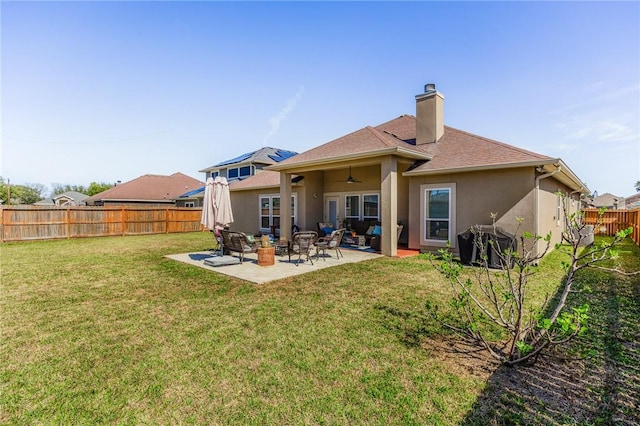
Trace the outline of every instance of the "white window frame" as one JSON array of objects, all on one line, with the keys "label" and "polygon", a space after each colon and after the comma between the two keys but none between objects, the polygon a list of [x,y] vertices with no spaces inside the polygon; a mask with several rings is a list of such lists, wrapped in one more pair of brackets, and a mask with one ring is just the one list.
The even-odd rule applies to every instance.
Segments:
[{"label": "white window frame", "polygon": [[[254,166],[252,165],[242,165],[244,166],[239,166],[227,168],[227,178],[230,180],[234,180],[243,178],[251,176],[254,174]],[[250,174],[244,175],[241,174],[241,169],[245,169],[243,168],[248,168]],[[237,176],[233,177],[230,177],[230,173],[233,169],[237,171]]]},{"label": "white window frame", "polygon": [[195,202],[193,201],[188,201],[190,202],[185,202],[185,208],[194,208],[195,206]]},{"label": "white window frame", "polygon": [[[343,216],[345,220],[351,219],[360,220],[365,220],[364,211],[364,198],[367,196],[377,196],[378,200],[378,206],[377,213],[376,217],[371,216],[367,216],[367,220],[380,220],[380,202],[381,198],[380,193],[376,192],[351,192],[349,193],[344,193],[341,198],[344,202]],[[347,197],[358,197],[358,216],[347,216]]]},{"label": "white window frame", "polygon": [[[456,228],[456,183],[451,183],[429,184],[424,184],[420,185],[420,244],[425,246],[446,247],[449,242],[451,247],[455,248],[457,243],[455,235],[457,235]],[[449,190],[449,225],[447,241],[443,240],[426,239],[426,226],[428,220],[426,208],[426,202],[427,192],[437,190]]]},{"label": "white window frame", "polygon": [[566,201],[566,194],[561,191],[563,190],[559,188],[557,192],[557,196],[556,219],[556,227],[560,227],[562,226],[564,222],[563,211],[563,199],[564,197]]},{"label": "white window frame", "polygon": [[[362,198],[360,194],[353,194],[349,193],[351,194],[345,194],[344,197],[344,214],[343,216],[345,220],[353,219],[360,220],[361,218],[361,202]],[[357,215],[348,215],[347,212],[347,201],[348,197],[357,197]]]},{"label": "white window frame", "polygon": [[[380,198],[381,198],[379,193],[363,193],[361,199],[362,199],[361,204],[361,220],[375,220],[379,221],[380,219]],[[377,211],[375,217],[373,216],[365,216],[365,197],[367,197],[368,196],[376,196],[377,198]]]},{"label": "white window frame", "polygon": [[[269,194],[258,194],[258,228],[261,233],[269,233],[270,229],[274,222],[274,217],[280,217],[280,215],[273,215],[273,198],[280,198],[280,193],[271,193]],[[262,207],[261,203],[263,198],[269,198],[269,227],[265,229],[262,225],[262,219],[264,215],[262,213]],[[292,199],[293,203],[292,210],[292,226],[297,223],[297,193],[292,193]]]}]

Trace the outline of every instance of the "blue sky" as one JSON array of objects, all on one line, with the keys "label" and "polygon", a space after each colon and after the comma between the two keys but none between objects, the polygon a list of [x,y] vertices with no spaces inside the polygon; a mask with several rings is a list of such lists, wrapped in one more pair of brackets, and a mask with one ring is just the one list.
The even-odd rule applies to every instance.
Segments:
[{"label": "blue sky", "polygon": [[14,183],[87,185],[91,182],[127,181],[145,174],[171,174],[178,171],[203,180],[198,170],[263,146],[272,146],[301,152],[368,125],[376,125],[406,113],[415,115],[415,96],[423,91],[423,84],[433,82],[445,97],[445,123],[460,129],[561,159],[593,190],[627,196],[634,193],[634,183],[640,179],[640,2],[372,2],[257,2],[1,2],[1,89],[2,137],[0,175]]}]

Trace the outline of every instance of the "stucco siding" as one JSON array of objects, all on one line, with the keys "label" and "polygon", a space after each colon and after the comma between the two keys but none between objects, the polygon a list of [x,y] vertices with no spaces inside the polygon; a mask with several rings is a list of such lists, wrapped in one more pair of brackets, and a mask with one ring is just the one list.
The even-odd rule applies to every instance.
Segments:
[{"label": "stucco siding", "polygon": [[420,207],[421,199],[420,185],[427,184],[455,184],[456,205],[454,234],[460,233],[477,224],[487,225],[492,223],[492,213],[496,214],[497,224],[509,232],[514,232],[518,225],[515,217],[520,217],[524,219],[522,230],[532,232],[535,226],[534,203],[533,193],[535,180],[533,168],[516,168],[489,171],[415,177],[410,179],[409,190],[409,248],[431,250],[436,247],[421,245],[420,231],[421,227]]},{"label": "stucco siding", "polygon": [[[545,236],[551,232],[551,244],[560,243],[562,239],[562,233],[565,227],[565,219],[563,209],[558,203],[564,201],[559,198],[558,191],[566,195],[569,194],[570,189],[553,178],[540,180],[539,187],[539,200],[538,235]],[[569,199],[569,207],[571,210],[571,204]],[[575,204],[573,209],[576,209]]]},{"label": "stucco siding", "polygon": [[[257,233],[259,229],[259,194],[262,194],[268,191],[258,190],[253,191],[232,191],[230,195],[234,218],[234,222],[230,227],[232,230],[244,232],[252,234]],[[275,188],[273,191],[269,191],[269,193],[278,191]]]}]

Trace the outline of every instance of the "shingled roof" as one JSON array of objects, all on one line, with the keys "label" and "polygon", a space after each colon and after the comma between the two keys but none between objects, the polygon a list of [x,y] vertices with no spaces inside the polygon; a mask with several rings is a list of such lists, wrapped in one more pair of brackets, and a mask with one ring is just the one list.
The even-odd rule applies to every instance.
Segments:
[{"label": "shingled roof", "polygon": [[553,158],[459,130],[448,126],[444,126],[444,134],[438,142],[420,145],[416,145],[416,117],[411,115],[404,115],[374,127],[369,126],[309,150],[286,160],[275,166],[271,166],[272,171],[298,165],[336,161],[342,158],[353,158],[393,153],[399,156],[423,161],[423,163],[406,173],[413,175],[474,168],[489,168],[503,166],[525,165],[550,162]]},{"label": "shingled roof", "polygon": [[169,176],[148,174],[118,185],[86,199],[85,202],[92,204],[99,201],[125,201],[162,202],[171,202],[187,191],[201,187],[205,183],[178,172]]},{"label": "shingled roof", "polygon": [[201,170],[199,172],[205,172],[214,171],[222,167],[245,163],[258,163],[268,165],[278,163],[297,154],[296,152],[274,147],[263,147],[258,150],[243,154],[234,158],[226,160],[214,165]]},{"label": "shingled roof", "polygon": [[[229,186],[231,191],[247,190],[251,190],[263,188],[270,188],[280,185],[280,172],[266,170],[262,171],[242,180],[238,180],[231,182]],[[292,175],[292,183],[295,184],[302,180],[303,176]]]}]

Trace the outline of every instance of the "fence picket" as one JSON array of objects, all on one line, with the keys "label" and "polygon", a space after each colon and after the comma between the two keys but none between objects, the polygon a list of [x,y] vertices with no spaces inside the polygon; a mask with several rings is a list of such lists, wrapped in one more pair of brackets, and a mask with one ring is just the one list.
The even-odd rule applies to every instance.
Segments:
[{"label": "fence picket", "polygon": [[74,206],[69,207],[45,206],[1,206],[0,211],[0,242],[76,238],[105,236],[192,232],[202,230],[200,222],[201,208],[155,207],[96,207]]},{"label": "fence picket", "polygon": [[617,232],[631,227],[634,230],[630,236],[635,243],[640,246],[640,208],[632,210],[606,210],[598,220],[600,210],[591,208],[583,210],[583,220],[585,224],[594,225],[594,234],[599,235],[612,236]]}]

